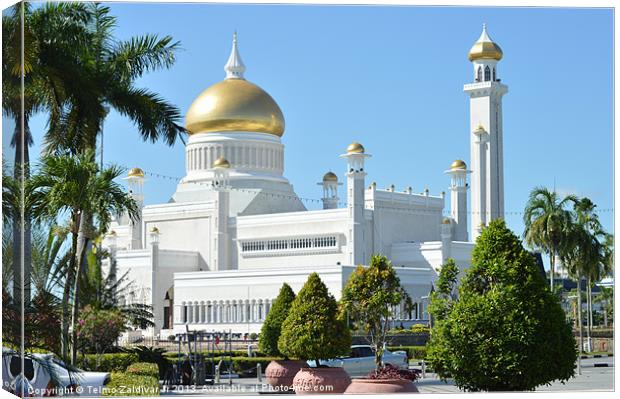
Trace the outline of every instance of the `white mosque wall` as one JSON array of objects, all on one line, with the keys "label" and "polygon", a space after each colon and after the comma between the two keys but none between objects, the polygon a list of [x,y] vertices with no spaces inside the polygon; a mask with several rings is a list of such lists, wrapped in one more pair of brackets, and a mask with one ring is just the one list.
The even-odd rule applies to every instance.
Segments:
[{"label": "white mosque wall", "polygon": [[321,266],[345,264],[348,242],[346,234],[349,222],[347,210],[341,209],[272,214],[268,215],[241,216],[236,219],[236,230],[237,234],[236,247],[238,266],[240,270],[262,269],[283,266],[290,268],[306,266],[311,258],[312,265]]},{"label": "white mosque wall", "polygon": [[209,250],[214,234],[213,222],[215,215],[215,204],[212,200],[207,202],[185,203],[171,203],[147,206],[143,211],[143,240],[147,245],[150,241],[150,231],[155,226],[159,231],[159,248],[164,249],[197,252],[199,257],[198,262],[200,270],[210,270],[209,264],[210,254]]}]

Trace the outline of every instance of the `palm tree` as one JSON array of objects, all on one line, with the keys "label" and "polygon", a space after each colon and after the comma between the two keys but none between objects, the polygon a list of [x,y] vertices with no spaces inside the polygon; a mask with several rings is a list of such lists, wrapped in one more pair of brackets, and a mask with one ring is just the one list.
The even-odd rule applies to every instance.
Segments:
[{"label": "palm tree", "polygon": [[142,138],[154,142],[160,139],[172,146],[186,131],[179,123],[181,116],[178,108],[162,99],[158,94],[134,86],[135,81],[147,72],[172,66],[176,59],[175,55],[179,48],[179,42],[173,42],[170,36],[160,38],[156,35],[149,34],[119,41],[114,38],[113,31],[116,25],[116,17],[110,15],[110,9],[97,3],[88,3],[87,8],[89,17],[87,27],[90,33],[89,42],[81,49],[79,79],[83,84],[80,91],[72,94],[70,101],[62,108],[51,122],[45,138],[47,153],[77,153],[96,148],[97,138],[103,134],[102,127],[105,118],[112,108],[135,123]]},{"label": "palm tree", "polygon": [[602,304],[603,308],[604,327],[608,327],[608,319],[607,315],[610,310],[613,315],[613,288],[609,287],[600,287],[600,293],[595,297],[594,301]]},{"label": "palm tree", "polygon": [[[33,212],[36,216],[54,220],[60,215],[68,214],[71,237],[69,269],[65,279],[62,303],[62,324],[63,358],[67,358],[68,348],[69,310],[68,306],[71,292],[73,296],[71,323],[75,325],[79,308],[79,285],[87,241],[94,234],[88,229],[85,215],[93,215],[98,222],[99,232],[107,229],[112,216],[127,212],[132,219],[136,219],[138,214],[137,203],[113,180],[121,175],[122,170],[114,165],[100,170],[94,159],[94,152],[90,150],[82,154],[75,155],[45,156],[42,161],[40,172],[32,178],[33,191]],[[76,360],[75,344],[72,351],[72,365]],[[76,330],[74,327],[72,343],[76,343]]]},{"label": "palm tree", "polygon": [[[85,41],[86,30],[82,29],[86,14],[83,4],[69,3],[48,3],[33,10],[29,3],[21,2],[12,7],[7,14],[3,15],[2,82],[3,114],[14,121],[15,127],[10,145],[15,148],[14,177],[18,181],[27,179],[30,173],[29,147],[32,143],[32,137],[29,126],[29,119],[39,111],[47,110],[51,112],[66,100],[66,90],[74,76],[71,60],[75,59],[74,50],[77,44]],[[23,254],[24,279],[23,294],[21,283],[21,268],[15,267],[13,293],[16,301],[23,297],[26,304],[30,299],[31,231],[31,221],[29,215],[18,209],[12,216],[13,244],[13,264],[21,264]],[[22,13],[25,21],[22,27]]]},{"label": "palm tree", "polygon": [[551,269],[550,288],[554,293],[555,264],[556,256],[561,256],[566,247],[567,242],[567,238],[570,232],[571,220],[571,212],[565,208],[570,202],[575,203],[579,200],[573,195],[569,195],[562,199],[559,198],[556,192],[552,192],[543,187],[536,187],[530,194],[524,213],[524,222],[525,226],[524,237],[527,244],[536,249],[541,250],[549,255]]}]

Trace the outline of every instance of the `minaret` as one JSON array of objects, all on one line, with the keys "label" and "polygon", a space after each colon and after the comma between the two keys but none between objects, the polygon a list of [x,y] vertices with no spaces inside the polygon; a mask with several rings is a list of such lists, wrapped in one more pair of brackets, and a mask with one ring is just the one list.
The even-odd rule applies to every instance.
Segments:
[{"label": "minaret", "polygon": [[455,160],[450,167],[445,173],[451,175],[451,183],[449,189],[451,193],[451,217],[454,221],[453,230],[453,241],[468,241],[467,212],[467,192],[468,188],[467,179],[467,174],[472,172],[468,170],[465,162],[461,160]]},{"label": "minaret", "polygon": [[226,73],[226,79],[244,79],[244,73],[246,68],[242,60],[238,51],[237,38],[237,34],[238,33],[234,32],[231,53],[227,62],[225,65],[224,69]]},{"label": "minaret", "polygon": [[214,176],[212,183],[212,187],[216,194],[216,215],[213,221],[214,225],[214,246],[211,255],[210,270],[225,270],[230,269],[228,252],[229,244],[229,234],[228,230],[230,206],[230,187],[229,174],[230,164],[224,157],[220,157],[212,165]]},{"label": "minaret", "polygon": [[323,176],[322,182],[318,183],[323,189],[323,196],[322,200],[323,204],[323,209],[334,209],[338,208],[338,203],[339,199],[338,194],[338,186],[343,184],[338,182],[337,175],[330,171]]},{"label": "minaret", "polygon": [[130,249],[142,249],[142,210],[144,206],[144,195],[143,191],[145,178],[144,171],[138,167],[134,167],[128,172],[128,176],[123,179],[127,181],[129,192],[132,197],[137,203],[139,211],[139,220],[135,220],[129,219],[130,231],[130,236],[131,240],[130,245]]},{"label": "minaret", "polygon": [[350,221],[348,242],[349,256],[349,264],[354,265],[365,264],[366,261],[364,232],[365,220],[364,214],[365,202],[364,194],[365,190],[365,179],[364,160],[372,155],[366,154],[364,148],[360,143],[354,142],[347,147],[347,153],[340,156],[347,159],[347,205],[349,212],[349,219]]},{"label": "minaret", "polygon": [[472,205],[471,209],[472,237],[473,241],[479,235],[481,228],[494,219],[504,217],[503,147],[502,98],[509,88],[501,82],[497,71],[498,63],[503,57],[502,49],[489,36],[484,24],[483,30],[481,35],[469,52],[468,57],[473,66],[473,83],[465,84],[464,91],[470,95],[470,128],[472,183]]}]

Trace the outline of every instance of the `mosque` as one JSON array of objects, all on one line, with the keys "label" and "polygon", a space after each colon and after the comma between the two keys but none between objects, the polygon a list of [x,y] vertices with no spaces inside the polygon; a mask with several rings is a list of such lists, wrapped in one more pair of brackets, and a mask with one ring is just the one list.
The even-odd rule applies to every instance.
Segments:
[{"label": "mosque", "polygon": [[[340,176],[328,171],[321,180],[323,210],[307,210],[284,174],[284,147],[285,119],[277,103],[267,92],[244,77],[246,67],[239,54],[236,35],[225,68],[226,78],[204,90],[193,102],[186,115],[186,128],[190,134],[186,146],[186,173],[168,203],[144,206],[143,189],[146,174],[139,168],[131,168],[126,179],[129,190],[141,207],[141,219],[132,221],[126,215],[113,222],[104,242],[111,255],[105,267],[117,276],[125,275],[132,288],[132,296],[124,300],[151,304],[156,326],[142,333],[164,338],[173,333],[192,329],[241,333],[258,332],[284,281],[298,292],[311,272],[317,272],[337,300],[348,277],[357,265],[367,263],[372,254],[384,254],[392,261],[403,285],[413,300],[413,310],[400,306],[393,310],[398,324],[424,323],[428,320],[427,305],[429,292],[443,262],[451,256],[461,268],[468,268],[474,240],[489,220],[504,216],[502,98],[508,88],[500,80],[497,68],[503,51],[489,36],[484,25],[482,33],[467,55],[473,66],[473,82],[463,86],[470,99],[470,165],[456,159],[445,172],[449,177],[450,217],[443,217],[446,204],[445,193],[434,195],[429,192],[397,191],[394,186],[382,190],[366,181],[367,172],[372,173],[372,156],[361,143],[352,142],[341,155],[344,173]],[[471,189],[470,207],[467,197]]]}]

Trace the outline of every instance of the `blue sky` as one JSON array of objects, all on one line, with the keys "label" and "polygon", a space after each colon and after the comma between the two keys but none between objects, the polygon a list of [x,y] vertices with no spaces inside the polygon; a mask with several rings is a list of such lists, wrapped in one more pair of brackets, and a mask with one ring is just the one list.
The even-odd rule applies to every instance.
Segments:
[{"label": "blue sky", "polygon": [[[434,195],[446,190],[450,179],[442,173],[456,157],[469,162],[468,98],[461,88],[473,78],[467,52],[480,34],[482,22],[487,22],[490,35],[504,49],[504,56],[497,73],[510,90],[504,98],[505,208],[507,224],[520,235],[523,228],[521,212],[532,187],[541,185],[590,198],[603,210],[613,208],[613,87],[612,83],[613,15],[610,9],[513,8],[377,6],[345,6],[162,4],[109,4],[118,19],[117,37],[124,38],[143,33],[171,34],[183,48],[173,69],[148,74],[136,84],[157,92],[178,106],[184,115],[194,98],[210,85],[224,78],[223,66],[229,54],[232,31],[238,30],[240,51],[247,68],[246,77],[269,92],[279,104],[285,116],[285,174],[301,197],[317,199],[322,195],[316,183],[328,169],[343,175],[345,162],[338,157],[351,141],[360,141],[373,156],[367,163],[368,182],[376,181],[380,188],[394,184],[399,191],[410,185],[419,193],[427,186]],[[142,142],[131,122],[112,112],[105,123],[104,160],[129,167],[139,166],[149,172],[180,177],[184,175],[184,149],[181,142],[173,147]],[[152,177],[145,185],[146,202],[150,204],[168,201],[177,183]],[[31,151],[38,154],[46,119],[40,115],[31,122],[36,144]],[[607,230],[612,230],[612,212],[600,212]],[[7,144],[8,122],[4,122],[3,146]],[[319,204],[307,203],[308,208],[319,208]]]}]

